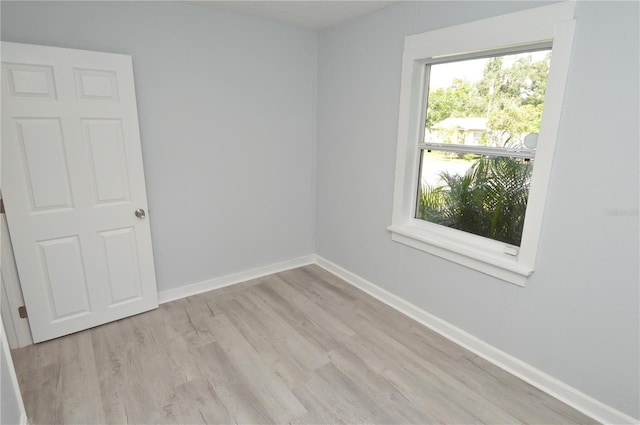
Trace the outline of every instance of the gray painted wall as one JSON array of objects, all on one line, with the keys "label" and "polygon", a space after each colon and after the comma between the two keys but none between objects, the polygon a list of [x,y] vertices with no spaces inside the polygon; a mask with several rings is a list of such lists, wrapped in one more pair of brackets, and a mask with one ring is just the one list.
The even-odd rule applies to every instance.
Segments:
[{"label": "gray painted wall", "polygon": [[[321,32],[318,43],[318,104],[316,253],[588,394],[635,417],[639,417],[639,277],[638,206],[639,110],[638,3],[588,2],[578,3],[576,36],[544,224],[536,271],[524,289],[391,241],[387,228],[391,219],[403,36],[532,6],[522,2],[417,2],[395,6]],[[635,217],[607,215],[610,209],[634,210]]]},{"label": "gray painted wall", "polygon": [[313,174],[315,125],[316,33],[286,26],[217,11],[208,8],[164,2],[2,2],[2,40],[128,54],[133,58],[158,287],[164,290],[313,253],[314,189]]}]

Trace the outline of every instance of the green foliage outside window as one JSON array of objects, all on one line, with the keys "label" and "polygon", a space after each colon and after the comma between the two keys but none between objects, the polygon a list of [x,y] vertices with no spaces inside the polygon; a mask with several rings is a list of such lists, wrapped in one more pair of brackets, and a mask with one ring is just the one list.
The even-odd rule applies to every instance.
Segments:
[{"label": "green foliage outside window", "polygon": [[549,51],[542,60],[535,61],[531,55],[521,55],[509,66],[505,66],[503,56],[490,58],[487,62],[480,80],[472,82],[459,78],[454,79],[450,86],[429,91],[426,128],[430,129],[447,118],[483,117],[487,119],[488,134],[481,144],[501,145],[504,141],[522,134],[539,132],[540,124],[550,62],[551,53]]},{"label": "green foliage outside window", "polygon": [[417,218],[514,245],[519,246],[521,241],[533,165],[531,161],[506,157],[484,157],[477,160],[465,175],[444,172],[440,175],[443,185],[434,187],[422,184],[419,195]]}]

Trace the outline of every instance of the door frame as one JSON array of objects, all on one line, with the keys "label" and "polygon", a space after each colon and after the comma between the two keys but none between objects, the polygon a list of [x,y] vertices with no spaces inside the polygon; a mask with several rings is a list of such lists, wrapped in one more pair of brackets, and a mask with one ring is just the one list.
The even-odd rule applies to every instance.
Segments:
[{"label": "door frame", "polygon": [[1,379],[9,379],[11,387],[14,393],[17,404],[18,411],[20,416],[19,423],[21,424],[28,424],[28,421],[24,404],[13,362],[7,338],[6,339],[4,324],[0,317],[0,335],[2,350],[0,353],[0,362],[7,361],[8,377],[4,376]]},{"label": "door frame", "polygon": [[2,265],[0,273],[2,296],[2,317],[7,335],[8,342],[11,349],[22,347],[33,344],[28,318],[20,318],[18,308],[25,305],[18,273],[7,223],[6,215],[2,212],[1,216],[0,231],[3,237],[0,237]]},{"label": "door frame", "polygon": [[[0,344],[1,348],[0,355],[0,363],[6,361],[9,374],[10,385],[14,393],[17,404],[18,411],[20,415],[20,424],[28,424],[28,420],[25,407],[12,358],[9,344],[4,323],[0,315]],[[9,254],[13,257],[13,251],[10,245],[8,234],[3,227],[0,232],[0,258],[8,248]],[[5,292],[5,284],[2,276],[3,272],[7,266],[3,260],[0,264],[0,282],[2,287],[2,291]],[[5,215],[3,212],[0,216],[2,216],[3,226],[7,226]],[[17,317],[17,308],[15,312],[11,312],[11,319],[14,313]],[[12,320],[11,326],[16,329],[14,324],[15,320]],[[19,282],[13,282],[14,285],[19,285]],[[1,163],[1,149],[0,151],[0,165]],[[4,375],[1,379],[8,379]],[[10,247],[5,247],[7,242]],[[14,274],[17,276],[17,269]],[[1,177],[0,179],[0,188],[1,186]],[[15,261],[13,266],[15,269]],[[31,336],[29,332],[29,340]]]}]

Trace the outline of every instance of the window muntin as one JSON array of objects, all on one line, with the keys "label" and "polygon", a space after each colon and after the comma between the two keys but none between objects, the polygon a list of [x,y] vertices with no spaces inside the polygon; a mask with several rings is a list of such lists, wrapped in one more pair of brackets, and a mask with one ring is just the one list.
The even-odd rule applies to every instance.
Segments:
[{"label": "window muntin", "polygon": [[529,192],[535,149],[528,141],[539,132],[551,54],[550,47],[541,50],[509,53],[426,65],[427,108],[424,129],[424,143],[419,143],[420,159],[415,218],[520,247]]}]

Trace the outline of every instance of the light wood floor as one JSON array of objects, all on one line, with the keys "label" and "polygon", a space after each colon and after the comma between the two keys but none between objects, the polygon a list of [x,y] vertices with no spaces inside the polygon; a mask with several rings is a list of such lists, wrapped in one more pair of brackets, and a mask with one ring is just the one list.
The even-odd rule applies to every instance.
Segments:
[{"label": "light wood floor", "polygon": [[594,423],[589,418],[527,384],[402,315],[318,267],[309,266],[165,304],[157,310],[44,343],[15,350],[13,355],[30,423],[150,423],[305,423],[445,424]]}]

